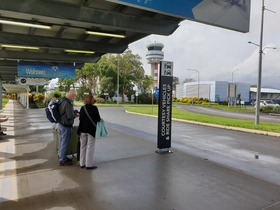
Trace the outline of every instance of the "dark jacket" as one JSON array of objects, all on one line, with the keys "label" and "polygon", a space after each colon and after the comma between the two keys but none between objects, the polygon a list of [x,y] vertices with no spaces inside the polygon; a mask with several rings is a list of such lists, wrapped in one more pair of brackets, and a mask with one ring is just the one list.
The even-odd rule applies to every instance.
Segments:
[{"label": "dark jacket", "polygon": [[61,117],[61,122],[60,124],[67,127],[72,127],[74,123],[74,118],[75,120],[76,115],[74,111],[74,107],[72,101],[69,99],[65,97],[59,100],[61,101],[61,102],[59,106],[59,110]]},{"label": "dark jacket", "polygon": [[79,120],[80,120],[78,129],[77,132],[79,136],[81,132],[82,133],[88,133],[93,136],[95,137],[96,128],[92,123],[88,117],[84,109],[85,106],[86,108],[88,113],[95,124],[101,120],[100,115],[98,109],[95,105],[85,104],[87,105],[82,106],[80,110],[80,115]]}]

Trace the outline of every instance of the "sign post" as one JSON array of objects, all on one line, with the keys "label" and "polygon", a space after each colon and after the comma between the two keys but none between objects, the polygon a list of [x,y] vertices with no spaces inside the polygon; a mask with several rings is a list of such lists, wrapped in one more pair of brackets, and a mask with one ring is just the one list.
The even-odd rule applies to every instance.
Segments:
[{"label": "sign post", "polygon": [[158,138],[157,145],[158,149],[156,152],[160,154],[172,153],[171,149],[171,133],[172,111],[172,93],[173,71],[173,62],[167,61],[161,61],[160,63],[160,67],[159,90],[159,94],[158,117]]}]

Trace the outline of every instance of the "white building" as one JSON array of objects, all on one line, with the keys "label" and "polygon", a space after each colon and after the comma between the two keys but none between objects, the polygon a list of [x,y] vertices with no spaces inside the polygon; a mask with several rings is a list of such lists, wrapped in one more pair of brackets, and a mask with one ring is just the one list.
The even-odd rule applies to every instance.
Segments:
[{"label": "white building", "polygon": [[233,102],[240,95],[240,99],[246,103],[250,103],[250,84],[246,83],[240,83],[238,82],[234,83],[230,83],[226,81],[200,81],[199,83],[197,82],[184,83],[177,85],[176,86],[176,92],[175,94],[176,98],[191,97],[195,97],[204,98],[210,99],[211,102],[218,102],[228,101]]},{"label": "white building", "polygon": [[[265,100],[272,100],[278,103],[280,102],[280,90],[276,89],[268,88],[261,88],[261,95],[260,99]],[[256,99],[257,88],[252,88],[254,87],[250,88],[250,98],[253,103]]]}]

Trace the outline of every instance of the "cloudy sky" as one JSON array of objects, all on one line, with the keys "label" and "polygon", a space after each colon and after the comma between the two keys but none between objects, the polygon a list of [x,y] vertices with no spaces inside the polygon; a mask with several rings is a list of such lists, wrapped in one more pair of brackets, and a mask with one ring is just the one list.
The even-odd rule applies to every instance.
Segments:
[{"label": "cloudy sky", "polygon": [[[187,71],[187,69],[195,69],[199,71],[201,81],[211,80],[228,81],[232,81],[232,74],[234,82],[244,82],[252,84],[257,84],[258,76],[259,47],[248,43],[249,41],[260,44],[261,16],[262,0],[251,0],[251,10],[250,31],[246,34],[187,20],[180,23],[179,27],[171,36],[164,36],[152,35],[133,43],[129,47],[133,53],[141,56],[144,69],[146,74],[150,74],[150,67],[145,58],[147,51],[146,45],[155,42],[160,42],[164,44],[164,60],[174,61],[174,76],[179,77],[181,82],[188,77],[197,80],[197,73],[193,71]],[[270,87],[280,89],[280,0],[265,0],[265,8],[276,12],[265,11],[264,22],[263,48],[264,50],[262,70],[262,87]],[[265,47],[276,47],[277,49],[270,49]]]}]

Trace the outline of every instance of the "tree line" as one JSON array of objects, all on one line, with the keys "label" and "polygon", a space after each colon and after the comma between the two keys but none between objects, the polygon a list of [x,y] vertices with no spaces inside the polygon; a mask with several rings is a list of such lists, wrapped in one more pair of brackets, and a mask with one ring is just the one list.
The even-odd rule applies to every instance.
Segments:
[{"label": "tree line", "polygon": [[127,50],[122,54],[107,54],[103,56],[97,63],[87,63],[80,69],[76,69],[76,77],[72,79],[59,79],[58,84],[58,90],[62,92],[67,92],[71,88],[77,88],[78,97],[83,97],[84,93],[87,93],[99,97],[105,98],[105,95],[112,99],[116,95],[119,90],[119,95],[122,99],[123,102],[126,95],[130,99],[133,94],[134,96],[136,91],[143,93],[148,91],[152,88],[153,80],[151,76],[146,75],[139,55],[134,55],[131,50]]},{"label": "tree line", "polygon": [[[136,95],[136,90],[138,93],[138,103],[151,103],[153,95],[152,92],[154,82],[152,76],[148,75],[145,75],[145,71],[141,62],[141,57],[137,54],[133,54],[131,50],[127,49],[123,54],[107,54],[101,57],[101,59],[96,63],[85,63],[82,68],[74,70],[76,77],[70,79],[60,78],[54,91],[49,95],[48,100],[52,97],[54,93],[62,94],[73,88],[77,89],[78,97],[77,95],[77,100],[82,100],[85,93],[90,94],[98,98],[111,99],[118,95],[124,102],[125,96],[131,101],[133,95]],[[179,82],[179,78],[175,77],[173,79],[173,91]],[[43,93],[46,91],[43,87],[39,87],[39,93]],[[35,93],[36,86],[30,86],[31,92]],[[42,96],[40,95],[39,99],[34,101],[41,100]]]}]

